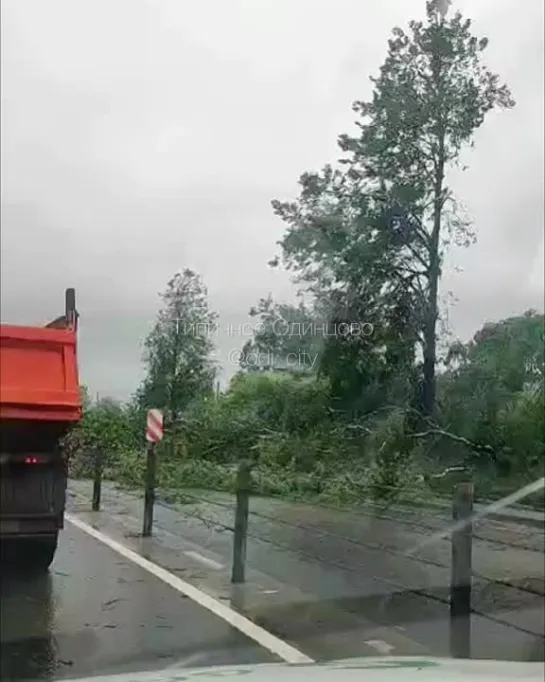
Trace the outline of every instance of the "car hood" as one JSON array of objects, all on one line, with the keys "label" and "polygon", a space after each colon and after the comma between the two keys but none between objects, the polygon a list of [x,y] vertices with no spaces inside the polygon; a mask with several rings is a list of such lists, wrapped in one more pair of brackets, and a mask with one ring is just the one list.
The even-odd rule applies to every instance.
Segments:
[{"label": "car hood", "polygon": [[380,682],[459,682],[473,680],[481,682],[502,680],[532,682],[543,682],[545,670],[544,663],[534,663],[495,661],[480,661],[449,659],[400,657],[381,657],[348,660],[324,663],[302,664],[265,664],[204,668],[172,668],[156,671],[78,679],[78,682],[218,682],[222,680],[252,682],[277,682],[278,678],[285,682]]}]

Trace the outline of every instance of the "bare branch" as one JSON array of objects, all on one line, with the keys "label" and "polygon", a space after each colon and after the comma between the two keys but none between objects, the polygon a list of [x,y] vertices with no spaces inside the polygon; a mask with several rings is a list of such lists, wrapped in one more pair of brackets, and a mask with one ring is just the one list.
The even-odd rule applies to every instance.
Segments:
[{"label": "bare branch", "polygon": [[490,454],[494,456],[494,451],[490,445],[476,443],[464,437],[456,435],[444,430],[436,428],[434,428],[424,432],[411,434],[411,438],[423,438],[435,435],[451,439],[456,442],[460,443],[477,452]]}]

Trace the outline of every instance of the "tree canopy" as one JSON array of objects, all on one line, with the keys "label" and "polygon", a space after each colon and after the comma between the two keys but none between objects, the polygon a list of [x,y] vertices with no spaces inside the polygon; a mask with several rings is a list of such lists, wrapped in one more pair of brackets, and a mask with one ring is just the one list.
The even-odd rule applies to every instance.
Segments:
[{"label": "tree canopy", "polygon": [[213,393],[216,370],[212,357],[214,346],[212,338],[216,322],[216,314],[209,309],[206,290],[199,275],[187,268],[174,275],[168,283],[165,292],[161,295],[162,305],[153,328],[145,341],[144,360],[146,375],[137,395],[138,404],[146,408],[161,406],[168,422],[177,422],[191,402],[203,395]]},{"label": "tree canopy", "polygon": [[[280,244],[284,262],[313,293],[330,301],[330,314],[336,319],[370,322],[376,331],[371,346],[389,349],[388,366],[395,360],[397,373],[402,366],[414,366],[416,346],[420,346],[422,360],[414,390],[417,408],[430,417],[435,411],[436,328],[438,316],[438,288],[445,249],[450,241],[469,245],[472,232],[456,211],[456,201],[445,176],[449,167],[458,164],[463,147],[473,143],[473,135],[493,108],[510,108],[515,104],[506,85],[481,62],[489,40],[472,35],[470,21],[457,12],[449,16],[441,2],[426,2],[426,21],[411,21],[407,31],[396,26],[388,43],[387,55],[378,75],[372,78],[373,92],[369,101],[354,101],[357,135],[341,134],[338,145],[344,154],[336,168],[328,165],[319,172],[305,172],[300,179],[300,195],[295,202],[272,201],[274,212],[286,222],[286,233]],[[365,375],[367,358],[376,361],[368,338],[356,338],[348,366]]]}]

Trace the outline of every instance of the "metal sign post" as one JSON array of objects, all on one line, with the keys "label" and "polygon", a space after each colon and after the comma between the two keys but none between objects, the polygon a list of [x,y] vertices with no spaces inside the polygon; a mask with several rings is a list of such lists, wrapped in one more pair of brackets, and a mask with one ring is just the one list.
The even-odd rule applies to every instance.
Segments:
[{"label": "metal sign post", "polygon": [[452,534],[451,584],[450,609],[450,632],[451,656],[455,658],[471,659],[471,598],[472,576],[472,521],[474,493],[473,483],[466,482],[459,484],[456,488],[453,503],[453,519],[456,526],[462,523]]},{"label": "metal sign post", "polygon": [[148,410],[146,432],[146,440],[148,441],[144,504],[144,512],[142,536],[147,537],[151,536],[152,532],[154,503],[155,499],[156,457],[156,444],[163,438],[163,413],[157,409]]}]

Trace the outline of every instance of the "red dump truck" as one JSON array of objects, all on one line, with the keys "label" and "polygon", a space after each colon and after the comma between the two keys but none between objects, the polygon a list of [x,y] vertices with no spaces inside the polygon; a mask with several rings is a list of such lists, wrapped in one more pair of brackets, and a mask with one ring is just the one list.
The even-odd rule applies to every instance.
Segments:
[{"label": "red dump truck", "polygon": [[65,314],[43,327],[0,325],[0,546],[2,565],[11,564],[35,571],[47,571],[56,551],[59,530],[63,528],[67,477],[67,462],[61,447],[61,440],[81,418],[82,410],[77,363],[77,315],[74,289],[66,289]]}]

